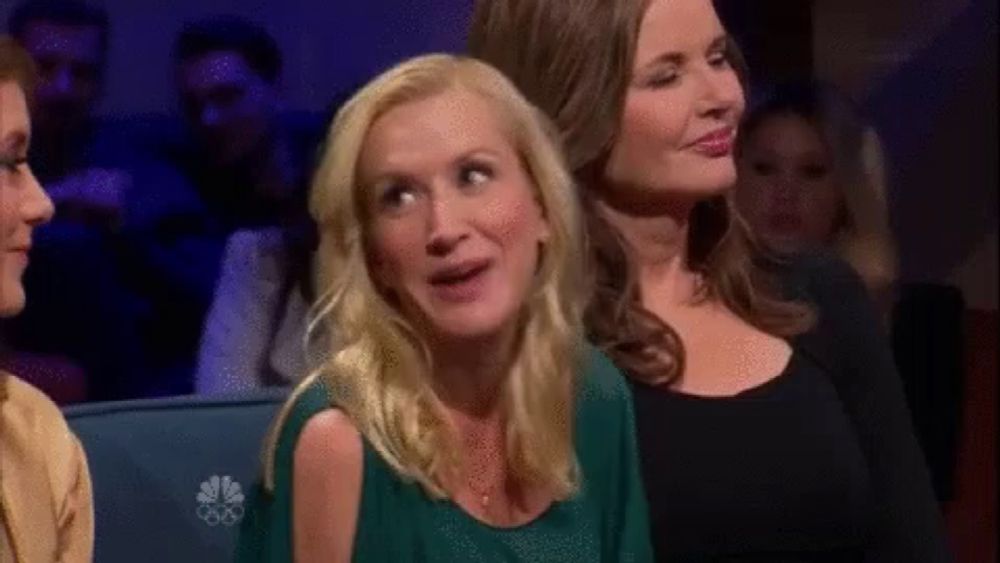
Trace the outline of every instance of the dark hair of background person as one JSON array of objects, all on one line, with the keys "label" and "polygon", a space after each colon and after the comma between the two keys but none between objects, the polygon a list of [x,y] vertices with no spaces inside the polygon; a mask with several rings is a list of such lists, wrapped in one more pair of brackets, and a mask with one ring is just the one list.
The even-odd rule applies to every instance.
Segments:
[{"label": "dark hair of background person", "polygon": [[[287,303],[293,292],[299,292],[305,303],[312,304],[316,297],[314,257],[319,241],[318,229],[308,210],[308,190],[299,190],[295,196],[294,212],[280,224],[283,247],[288,265],[286,270],[279,302],[274,309],[274,315],[280,315],[285,311]],[[333,96],[324,113],[324,122],[328,124],[332,122],[338,110],[365,83],[356,83],[340,91]],[[324,139],[311,154],[309,160],[309,177],[312,177],[324,151],[326,140]],[[281,381],[266,361],[263,368],[265,381]],[[273,348],[280,321],[276,317],[267,350]]]},{"label": "dark hair of background person", "polygon": [[[307,202],[309,190],[301,190],[296,194],[295,211],[290,219],[281,225],[284,246],[289,258],[286,285],[290,290],[295,289],[300,291],[306,303],[311,303],[315,297],[315,284],[312,260],[313,254],[318,246],[318,232],[315,223],[309,214]],[[359,83],[344,89],[333,96],[324,113],[324,123],[331,123],[340,107],[364,84]],[[326,140],[322,140],[311,155],[308,163],[310,180],[313,175],[323,152]],[[280,306],[278,310],[284,310]]]},{"label": "dark hair of background person", "polygon": [[30,0],[19,5],[10,16],[8,22],[8,31],[17,39],[21,40],[29,24],[33,22],[45,22],[68,26],[89,27],[97,27],[100,32],[100,44],[102,59],[106,56],[108,48],[110,31],[110,24],[107,12],[100,8],[75,0]]},{"label": "dark hair of background person", "polygon": [[240,17],[223,15],[191,22],[184,25],[175,43],[173,55],[175,63],[180,64],[213,52],[230,51],[238,53],[256,73],[269,83],[275,84],[280,76],[282,65],[282,55],[275,40],[263,28]]}]

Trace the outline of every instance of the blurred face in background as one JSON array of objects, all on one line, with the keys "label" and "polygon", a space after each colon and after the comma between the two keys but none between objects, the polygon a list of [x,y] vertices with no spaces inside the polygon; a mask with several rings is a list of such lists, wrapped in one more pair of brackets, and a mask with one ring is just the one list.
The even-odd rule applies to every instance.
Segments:
[{"label": "blurred face in background", "polygon": [[194,132],[216,165],[226,167],[239,165],[266,146],[277,111],[278,102],[275,87],[256,72],[240,53],[233,51],[216,51],[181,62],[178,74],[178,87],[183,110]]},{"label": "blurred face in background", "polygon": [[53,205],[34,176],[26,160],[30,139],[30,122],[24,93],[16,81],[0,81],[0,237],[0,318],[15,315],[23,309],[26,299],[21,280],[28,263],[28,256],[32,243],[33,229],[51,219],[53,212]]},{"label": "blurred face in background", "polygon": [[837,233],[842,216],[842,196],[834,180],[833,167],[829,152],[818,131],[809,121],[795,114],[780,114],[764,118],[746,139],[738,162],[739,178],[737,193],[737,204],[754,231],[768,247],[781,252],[797,252],[830,244]]},{"label": "blurred face in background", "polygon": [[101,42],[102,32],[98,26],[87,26],[67,25],[42,21],[31,21],[24,28],[20,41],[36,63],[40,75],[35,94],[35,124],[40,133],[47,135],[57,135],[80,126],[88,120],[100,97],[104,61]]},{"label": "blurred face in background", "polygon": [[641,22],[630,83],[627,88],[624,109],[619,130],[610,154],[605,173],[608,183],[623,195],[648,204],[663,198],[685,197],[703,199],[730,188],[736,179],[732,150],[737,125],[744,108],[743,91],[736,73],[727,58],[728,38],[710,0],[652,0]]}]

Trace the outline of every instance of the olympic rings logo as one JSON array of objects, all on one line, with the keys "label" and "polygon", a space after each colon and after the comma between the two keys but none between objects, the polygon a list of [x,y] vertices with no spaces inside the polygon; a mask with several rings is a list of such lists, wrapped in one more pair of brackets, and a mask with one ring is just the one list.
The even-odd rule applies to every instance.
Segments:
[{"label": "olympic rings logo", "polygon": [[228,527],[236,524],[243,518],[244,512],[243,504],[245,499],[240,484],[229,476],[222,476],[214,475],[201,484],[195,500],[200,504],[195,511],[198,517],[210,526],[217,526],[221,524]]}]

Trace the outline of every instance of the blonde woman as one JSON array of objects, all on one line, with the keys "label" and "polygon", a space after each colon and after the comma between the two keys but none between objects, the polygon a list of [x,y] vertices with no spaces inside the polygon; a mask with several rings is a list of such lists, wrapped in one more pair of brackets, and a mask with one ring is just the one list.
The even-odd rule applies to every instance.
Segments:
[{"label": "blonde woman", "polygon": [[586,207],[597,289],[586,316],[590,338],[628,375],[635,406],[637,435],[656,559],[669,562],[742,561],[943,561],[946,557],[941,524],[889,349],[862,284],[845,264],[820,254],[780,263],[759,254],[735,206],[732,187],[737,177],[732,150],[745,104],[735,49],[710,0],[479,0],[473,14],[469,43],[472,54],[496,66],[556,122]]},{"label": "blonde woman", "polygon": [[[93,516],[90,479],[84,452],[54,403],[41,392],[10,374],[0,372],[0,563],[85,563],[91,561],[93,545]],[[9,38],[0,37],[0,246],[0,319],[14,316],[25,307],[25,294],[21,279],[27,264],[33,230],[48,221],[53,215],[53,205],[33,175],[26,161],[30,140],[30,123],[27,100],[35,78],[34,68],[27,54]]]},{"label": "blonde woman", "polygon": [[883,152],[876,132],[861,119],[858,111],[848,99],[829,86],[809,83],[781,85],[760,105],[749,112],[742,127],[737,160],[738,166],[737,203],[752,228],[766,246],[779,253],[798,253],[819,248],[830,248],[855,269],[877,301],[887,309],[891,302],[891,289],[896,280],[897,262],[894,242],[889,223]]},{"label": "blonde woman", "polygon": [[245,525],[238,553],[241,561],[347,562],[466,561],[651,561],[644,501],[637,468],[630,398],[619,374],[606,359],[583,344],[581,313],[585,298],[578,206],[556,142],[540,116],[497,71],[478,61],[446,55],[429,55],[400,64],[364,87],[336,116],[312,190],[311,209],[319,229],[317,320],[321,343],[331,348],[330,360],[297,388],[279,417],[266,454],[264,486]]}]

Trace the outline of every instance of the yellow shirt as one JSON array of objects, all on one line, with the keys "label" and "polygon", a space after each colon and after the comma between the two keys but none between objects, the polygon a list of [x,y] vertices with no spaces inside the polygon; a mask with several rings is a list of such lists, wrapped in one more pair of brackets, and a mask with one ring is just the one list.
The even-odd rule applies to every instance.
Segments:
[{"label": "yellow shirt", "polygon": [[0,563],[88,563],[92,561],[94,530],[91,483],[85,455],[78,440],[68,427],[58,407],[41,392],[13,376],[0,372]]}]

